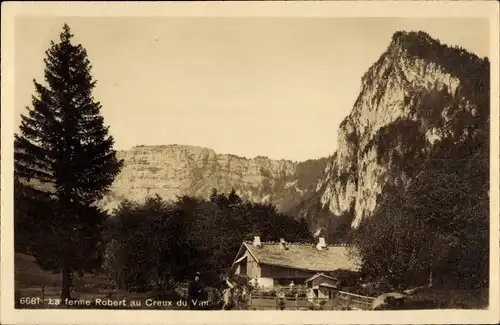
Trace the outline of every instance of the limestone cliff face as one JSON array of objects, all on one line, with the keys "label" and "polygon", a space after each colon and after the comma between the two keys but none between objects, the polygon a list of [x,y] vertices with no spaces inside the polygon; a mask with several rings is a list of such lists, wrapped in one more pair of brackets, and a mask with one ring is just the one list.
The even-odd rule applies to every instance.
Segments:
[{"label": "limestone cliff face", "polygon": [[454,134],[450,126],[450,120],[464,118],[460,114],[464,112],[473,116],[478,114],[478,102],[483,99],[477,94],[486,80],[479,80],[475,71],[487,69],[487,62],[460,49],[450,48],[441,44],[424,33],[414,33],[398,32],[394,36],[386,51],[375,64],[369,68],[362,80],[361,91],[350,114],[339,127],[337,150],[328,162],[325,171],[325,177],[317,183],[317,190],[320,194],[321,205],[337,216],[347,213],[353,213],[352,227],[357,227],[363,218],[370,217],[376,208],[379,196],[388,182],[397,183],[404,187],[411,178],[413,174],[405,168],[413,160],[426,153],[433,144],[447,137],[455,137],[459,140],[460,134]]},{"label": "limestone cliff face", "polygon": [[[256,202],[272,202],[279,207],[287,205],[291,197],[299,197],[311,187],[307,182],[315,182],[318,178],[304,182],[300,175],[301,164],[285,160],[272,160],[265,157],[257,157],[253,159],[249,159],[228,154],[218,154],[213,150],[200,147],[180,145],[163,145],[161,146],[138,146],[126,151],[120,151],[117,156],[124,161],[124,167],[112,186],[111,192],[100,204],[109,210],[115,208],[122,199],[142,200],[148,195],[159,195],[167,200],[173,200],[178,196],[187,195],[208,198],[215,187],[219,192],[229,193],[233,187],[241,197]],[[324,163],[315,169],[322,171],[324,167]]]}]

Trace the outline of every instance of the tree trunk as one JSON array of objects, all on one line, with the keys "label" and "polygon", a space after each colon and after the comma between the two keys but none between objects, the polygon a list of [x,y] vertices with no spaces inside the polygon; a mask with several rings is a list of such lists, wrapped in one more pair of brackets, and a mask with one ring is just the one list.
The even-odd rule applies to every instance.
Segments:
[{"label": "tree trunk", "polygon": [[119,272],[118,270],[118,275],[116,277],[117,288],[118,290],[122,290],[124,287],[124,282],[121,270]]},{"label": "tree trunk", "polygon": [[66,298],[71,299],[71,292],[70,294],[71,282],[72,282],[70,269],[68,267],[64,267],[62,271],[62,282],[61,293],[60,298],[62,303]]}]

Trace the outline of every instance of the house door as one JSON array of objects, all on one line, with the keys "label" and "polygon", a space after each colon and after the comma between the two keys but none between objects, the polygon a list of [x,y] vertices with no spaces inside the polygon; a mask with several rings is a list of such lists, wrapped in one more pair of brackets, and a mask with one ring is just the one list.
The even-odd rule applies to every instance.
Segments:
[{"label": "house door", "polygon": [[241,264],[240,265],[240,274],[244,275],[248,275],[247,272],[247,264],[246,259],[244,262],[243,260]]}]

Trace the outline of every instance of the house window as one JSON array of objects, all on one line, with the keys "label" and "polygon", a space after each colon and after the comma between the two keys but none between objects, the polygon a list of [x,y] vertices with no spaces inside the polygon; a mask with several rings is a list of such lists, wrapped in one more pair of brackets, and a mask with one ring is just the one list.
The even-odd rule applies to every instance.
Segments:
[{"label": "house window", "polygon": [[289,285],[291,281],[289,280],[291,279],[285,278],[275,278],[274,281],[274,285],[285,286]]}]

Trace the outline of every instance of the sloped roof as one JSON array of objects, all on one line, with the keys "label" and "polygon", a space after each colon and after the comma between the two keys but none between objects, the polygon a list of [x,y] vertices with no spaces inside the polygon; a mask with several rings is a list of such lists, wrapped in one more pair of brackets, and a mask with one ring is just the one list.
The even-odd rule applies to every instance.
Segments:
[{"label": "sloped roof", "polygon": [[359,259],[348,255],[347,249],[347,245],[329,245],[325,250],[318,250],[314,244],[310,243],[286,243],[288,249],[284,250],[281,248],[280,243],[275,243],[263,242],[260,248],[254,247],[251,242],[244,242],[238,254],[235,259],[235,264],[246,248],[259,264],[264,264],[288,268],[298,269],[317,272],[327,272],[341,269],[353,271],[358,271],[361,264]]},{"label": "sloped roof", "polygon": [[305,281],[306,283],[311,281],[319,277],[324,277],[332,280],[336,280],[336,279],[330,276],[323,273],[318,273],[314,275],[313,276],[306,280]]}]

